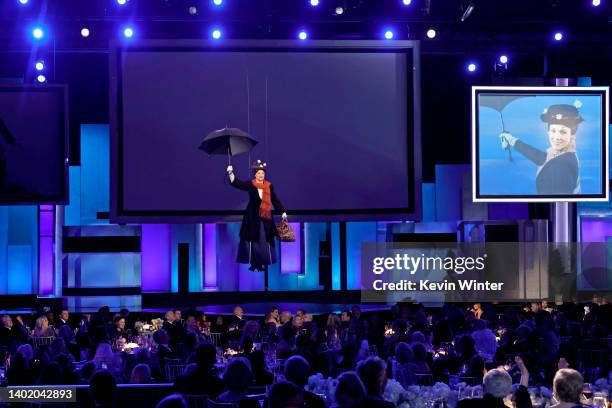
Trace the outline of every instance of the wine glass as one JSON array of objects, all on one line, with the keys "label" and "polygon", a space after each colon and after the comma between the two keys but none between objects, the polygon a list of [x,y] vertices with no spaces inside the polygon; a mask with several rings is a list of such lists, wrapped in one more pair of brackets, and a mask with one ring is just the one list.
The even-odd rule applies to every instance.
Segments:
[{"label": "wine glass", "polygon": [[592,398],[593,394],[593,389],[591,384],[589,383],[584,383],[583,387],[582,392],[583,395],[586,400],[590,400]]},{"label": "wine glass", "polygon": [[605,392],[595,392],[593,396],[593,406],[596,407],[603,407],[603,408],[607,407],[608,402],[607,397],[607,393]]}]

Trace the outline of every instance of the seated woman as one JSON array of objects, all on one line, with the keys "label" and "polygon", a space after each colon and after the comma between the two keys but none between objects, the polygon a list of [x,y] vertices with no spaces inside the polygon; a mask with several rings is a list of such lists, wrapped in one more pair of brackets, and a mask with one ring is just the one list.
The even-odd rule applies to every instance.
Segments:
[{"label": "seated woman", "polygon": [[237,357],[230,360],[223,376],[223,380],[227,389],[217,397],[218,401],[226,403],[233,403],[242,408],[261,408],[257,399],[247,399],[248,387],[253,384],[253,375],[250,362],[245,358],[241,357]]},{"label": "seated woman", "polygon": [[431,374],[431,369],[427,361],[428,357],[426,347],[421,343],[412,343],[411,347],[413,355],[413,366],[416,374]]},{"label": "seated woman", "polygon": [[130,384],[147,384],[151,383],[151,370],[149,366],[145,364],[137,364],[133,369],[131,373],[130,380]]},{"label": "seated woman", "polygon": [[274,380],[274,374],[268,370],[265,361],[265,357],[264,353],[260,350],[256,350],[248,355],[248,359],[251,364],[254,377],[254,386],[260,386],[271,385]]},{"label": "seated woman", "polygon": [[366,396],[366,391],[362,382],[356,373],[351,371],[349,371],[341,374],[338,378],[338,383],[334,395],[335,403],[334,408],[359,408],[364,407]]},{"label": "seated woman", "polygon": [[33,337],[51,337],[55,336],[55,332],[53,328],[49,326],[49,321],[46,316],[41,316],[36,319],[35,327]]},{"label": "seated woman", "polygon": [[128,333],[125,328],[126,324],[125,318],[124,318],[120,316],[116,316],[113,320],[113,324],[112,339],[115,343],[118,339],[122,338],[126,340],[128,339]]},{"label": "seated woman", "polygon": [[120,358],[115,355],[110,344],[106,343],[100,343],[97,348],[93,360],[96,366],[96,370],[107,370],[114,374],[119,374],[122,368]]},{"label": "seated woman", "polygon": [[395,357],[390,365],[392,377],[397,381],[405,388],[416,383],[416,377],[415,372],[417,369],[412,362],[413,356],[412,350],[408,344],[400,341],[395,348]]}]

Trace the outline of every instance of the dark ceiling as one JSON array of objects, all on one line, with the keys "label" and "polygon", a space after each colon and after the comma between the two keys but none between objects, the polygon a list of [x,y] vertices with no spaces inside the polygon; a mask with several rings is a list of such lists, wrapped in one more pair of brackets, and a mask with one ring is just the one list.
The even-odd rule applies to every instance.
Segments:
[{"label": "dark ceiling", "polygon": [[[29,5],[21,6],[18,0],[0,0],[0,77],[34,82],[36,74],[32,66],[37,59],[45,59],[47,77],[50,83],[68,83],[70,92],[71,132],[71,163],[79,164],[80,123],[108,123],[108,43],[120,39],[120,31],[127,23],[134,26],[137,38],[208,38],[212,26],[222,27],[225,38],[248,39],[294,39],[299,28],[307,28],[310,39],[380,39],[385,28],[393,28],[396,39],[421,39],[421,70],[423,142],[423,169],[425,180],[433,180],[436,163],[469,163],[469,101],[471,85],[505,84],[509,85],[548,84],[553,77],[591,77],[593,85],[612,85],[612,0],[601,0],[601,6],[594,7],[591,0],[415,0],[405,7],[402,0],[320,0],[319,7],[312,7],[309,0],[223,0],[222,7],[214,7],[211,0],[128,0],[127,5],[120,8],[115,0],[29,0]],[[33,24],[42,24],[48,29],[45,39],[34,45],[30,36]],[[495,61],[502,52],[511,58],[507,70],[495,71]],[[477,72],[469,75],[464,68],[469,60],[480,64]],[[434,40],[426,39],[425,31],[434,26],[439,34]],[[560,42],[552,41],[555,31],[562,31],[566,37]],[[80,31],[85,26],[91,30],[90,38],[81,38]],[[464,22],[460,20],[470,4],[474,10]],[[341,5],[345,13],[338,15],[333,12]],[[190,14],[189,7],[195,7],[195,14]],[[441,113],[447,120],[439,121]]]}]

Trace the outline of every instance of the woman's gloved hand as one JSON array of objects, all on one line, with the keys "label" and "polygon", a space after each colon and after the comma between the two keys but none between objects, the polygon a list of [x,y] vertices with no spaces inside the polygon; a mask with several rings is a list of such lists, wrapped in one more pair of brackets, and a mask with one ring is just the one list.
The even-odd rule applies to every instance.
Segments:
[{"label": "woman's gloved hand", "polygon": [[503,132],[499,135],[502,146],[503,149],[506,150],[510,147],[514,147],[515,144],[518,139],[519,138],[514,137],[511,133],[507,132]]},{"label": "woman's gloved hand", "polygon": [[287,215],[284,211],[281,216],[283,220],[287,221],[285,220],[287,220]]},{"label": "woman's gloved hand", "polygon": [[233,172],[233,166],[229,165],[227,168],[227,170],[226,170],[228,174],[232,174]]}]

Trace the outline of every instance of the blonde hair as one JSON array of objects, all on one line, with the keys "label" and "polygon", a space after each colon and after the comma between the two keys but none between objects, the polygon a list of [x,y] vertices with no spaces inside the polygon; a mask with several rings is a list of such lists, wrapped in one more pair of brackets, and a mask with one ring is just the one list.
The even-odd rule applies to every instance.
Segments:
[{"label": "blonde hair", "polygon": [[[41,316],[36,319],[34,332],[36,336],[47,335],[46,331],[47,332],[49,328],[49,322],[47,317],[45,316]],[[44,327],[45,323],[46,321],[46,327]]]}]

